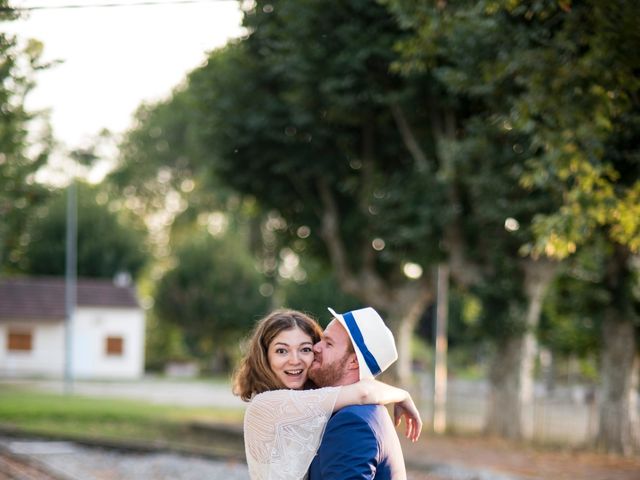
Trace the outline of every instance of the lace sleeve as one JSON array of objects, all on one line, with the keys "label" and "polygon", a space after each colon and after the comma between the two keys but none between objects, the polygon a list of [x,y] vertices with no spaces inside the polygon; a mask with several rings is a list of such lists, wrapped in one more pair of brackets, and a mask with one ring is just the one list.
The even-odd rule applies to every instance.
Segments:
[{"label": "lace sleeve", "polygon": [[256,396],[251,402],[245,414],[244,423],[244,433],[245,449],[251,480],[301,480],[305,478],[308,469],[319,447],[326,424],[331,416],[340,387],[327,387],[313,390],[280,390],[265,392]]}]

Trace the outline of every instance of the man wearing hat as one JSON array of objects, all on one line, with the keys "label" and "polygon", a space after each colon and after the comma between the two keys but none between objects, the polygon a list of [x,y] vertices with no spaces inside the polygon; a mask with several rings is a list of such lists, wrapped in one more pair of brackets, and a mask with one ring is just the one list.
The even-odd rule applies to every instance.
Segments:
[{"label": "man wearing hat", "polygon": [[[391,479],[395,480],[406,479],[404,460],[397,433],[385,407],[378,405],[356,405],[343,408],[335,413],[328,422],[319,450],[309,469],[309,480]],[[334,318],[325,329],[323,339],[313,346],[315,358],[309,369],[309,376],[318,387],[348,385],[363,379],[372,379],[390,366],[398,358],[393,335],[377,312],[369,307],[340,314],[328,308]]]}]

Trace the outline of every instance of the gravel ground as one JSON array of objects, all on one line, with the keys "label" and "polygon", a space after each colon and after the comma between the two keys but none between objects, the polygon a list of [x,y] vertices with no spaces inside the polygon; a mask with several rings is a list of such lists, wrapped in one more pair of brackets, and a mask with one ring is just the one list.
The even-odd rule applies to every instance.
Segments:
[{"label": "gravel ground", "polygon": [[[173,453],[128,453],[120,451],[84,446],[64,441],[49,441],[0,437],[0,448],[11,454],[14,459],[22,460],[47,471],[60,480],[201,480],[206,479],[249,480],[246,464],[235,461],[213,460],[195,456],[182,455]],[[493,476],[444,465],[430,472],[408,471],[408,480],[506,480],[516,478],[499,475]],[[0,480],[3,478],[0,470]]]},{"label": "gravel ground", "polygon": [[34,462],[62,479],[69,480],[200,480],[207,479],[248,480],[247,466],[242,463],[219,461],[170,453],[156,453],[146,454],[132,453],[81,446],[71,442],[41,441],[0,438],[0,446],[17,458]]}]

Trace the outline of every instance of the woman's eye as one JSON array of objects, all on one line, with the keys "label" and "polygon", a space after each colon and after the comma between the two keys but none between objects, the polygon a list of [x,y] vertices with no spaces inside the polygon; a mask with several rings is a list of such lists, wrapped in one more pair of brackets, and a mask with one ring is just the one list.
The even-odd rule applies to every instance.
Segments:
[{"label": "woman's eye", "polygon": [[304,353],[310,353],[312,352],[312,348],[310,347],[303,347],[301,351]]},{"label": "woman's eye", "polygon": [[287,353],[286,349],[280,348],[279,348],[274,351],[278,354],[285,354]]}]

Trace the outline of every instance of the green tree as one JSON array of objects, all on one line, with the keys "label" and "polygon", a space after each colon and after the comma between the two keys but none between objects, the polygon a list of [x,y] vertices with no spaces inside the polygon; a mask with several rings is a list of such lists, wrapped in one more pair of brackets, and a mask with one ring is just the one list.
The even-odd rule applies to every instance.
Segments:
[{"label": "green tree", "polygon": [[583,365],[588,365],[591,369],[586,372],[590,382],[598,379],[591,374],[597,371],[596,361],[600,355],[603,312],[610,298],[602,283],[603,279],[606,244],[601,237],[600,244],[583,248],[564,262],[559,274],[555,280],[545,301],[544,314],[539,333],[541,344],[545,346],[551,354],[546,379],[551,388],[555,384],[554,372],[561,361],[573,358],[581,359]]},{"label": "green tree", "polygon": [[533,391],[536,329],[540,320],[544,296],[556,270],[555,263],[533,258],[522,251],[522,245],[533,240],[532,220],[537,213],[548,210],[559,200],[552,190],[522,188],[518,183],[526,136],[511,134],[496,123],[496,96],[507,95],[510,89],[508,85],[476,98],[485,108],[467,118],[457,118],[463,132],[458,137],[448,142],[452,151],[448,156],[451,160],[451,198],[459,207],[456,221],[447,233],[453,278],[479,297],[483,303],[481,322],[485,339],[492,341],[494,354],[490,366],[491,397],[485,427],[488,432],[515,438],[531,436],[532,430],[528,413],[533,405]]},{"label": "green tree", "polygon": [[194,212],[219,208],[228,197],[229,193],[215,178],[211,171],[205,169],[211,162],[211,152],[200,150],[200,144],[195,141],[202,126],[197,117],[196,99],[182,87],[178,87],[168,100],[140,106],[135,114],[136,127],[127,132],[119,146],[118,165],[108,177],[108,183],[121,195],[135,202],[137,213],[146,216],[165,209],[176,215],[185,210],[174,205],[182,203],[191,207]]},{"label": "green tree", "polygon": [[[420,2],[386,1],[408,34],[396,44],[400,57],[394,64],[394,70],[420,83],[426,91],[423,100],[431,112],[426,124],[404,122],[404,141],[414,158],[433,158],[433,171],[442,181],[449,215],[442,231],[442,244],[453,279],[463,288],[471,289],[484,302],[481,317],[484,333],[492,340],[495,352],[490,371],[491,392],[485,427],[489,432],[516,438],[529,436],[532,432],[527,413],[533,402],[533,369],[536,351],[535,330],[539,322],[544,294],[554,275],[556,264],[533,257],[523,246],[533,241],[532,220],[537,213],[553,211],[559,200],[559,192],[551,185],[524,186],[519,183],[527,159],[538,156],[535,149],[528,149],[531,139],[528,132],[515,131],[507,120],[511,100],[522,90],[517,78],[509,68],[489,69],[486,64],[504,56],[502,52],[512,48],[523,34],[509,18],[494,14],[486,2]],[[434,147],[430,151],[424,148],[429,137]],[[411,138],[422,139],[410,149]]]},{"label": "green tree", "polygon": [[190,239],[175,249],[175,266],[167,271],[159,281],[155,292],[154,312],[160,320],[181,327],[185,333],[188,346],[192,354],[200,357],[207,356],[223,362],[227,369],[238,339],[252,327],[256,320],[265,315],[269,307],[269,300],[260,294],[260,287],[265,281],[263,276],[256,270],[254,261],[239,238],[232,234],[214,239],[207,231],[192,234]]},{"label": "green tree", "polygon": [[[77,271],[79,276],[86,277],[111,278],[119,272],[129,272],[135,279],[147,261],[145,231],[140,225],[130,221],[126,222],[110,209],[106,202],[106,198],[93,187],[80,185],[78,190],[77,239]],[[27,240],[17,264],[20,272],[37,275],[65,275],[66,226],[67,222],[67,203],[64,191],[58,191],[47,204],[38,209],[30,219],[25,238]]]},{"label": "green tree", "polygon": [[[206,274],[198,268],[203,264],[198,261],[183,263],[174,271],[173,259],[189,255],[189,245],[200,244],[191,255],[200,255],[206,265],[220,261],[239,275],[248,273],[251,269],[264,273],[260,285],[267,296],[258,298],[263,305],[280,306],[276,299],[281,298],[278,289],[279,242],[277,232],[277,219],[273,219],[252,198],[243,199],[220,181],[210,165],[216,152],[199,142],[199,131],[210,128],[202,119],[197,105],[201,100],[184,86],[175,89],[171,98],[152,105],[141,105],[136,114],[136,127],[128,132],[120,145],[118,166],[106,179],[114,195],[123,197],[124,204],[137,215],[145,219],[150,227],[152,250],[155,255],[156,271],[168,271],[160,284],[153,287],[155,299],[161,303],[153,317],[159,328],[153,333],[153,343],[148,351],[150,361],[156,369],[167,359],[165,347],[171,347],[172,356],[213,357],[220,369],[229,368],[223,365],[236,357],[230,349],[237,339],[251,327],[256,316],[264,313],[254,305],[240,314],[245,316],[236,326],[228,324],[223,311],[220,318],[209,315],[196,325],[196,320],[181,322],[181,316],[174,313],[182,307],[177,299],[158,298],[158,291],[178,288],[171,283],[179,276],[198,278]],[[215,236],[234,236],[236,245],[232,249],[237,258],[209,257],[202,244],[206,236],[203,229]],[[204,297],[200,301],[216,315],[221,311],[221,300],[212,302]],[[205,277],[206,282],[219,281],[220,291],[228,292],[234,285],[222,285],[228,277]],[[213,342],[223,336],[227,339],[227,343]],[[187,350],[181,353],[175,350],[180,345]],[[226,241],[224,249],[228,254],[230,241]],[[190,273],[188,268],[199,267]]]},{"label": "green tree", "polygon": [[[25,100],[34,85],[34,75],[36,71],[46,67],[40,60],[42,44],[34,40],[22,43],[15,37],[0,31],[0,272],[8,273],[15,272],[27,220],[32,215],[35,208],[47,198],[48,190],[34,181],[35,172],[47,162],[52,142],[49,129],[44,116],[27,112],[25,108]],[[16,19],[16,14],[6,0],[0,0],[0,21],[5,22]],[[29,126],[40,120],[40,133],[37,138],[29,137]]]},{"label": "green tree", "polygon": [[[188,85],[202,112],[201,143],[217,154],[210,168],[244,194],[254,196],[264,209],[276,209],[284,219],[290,242],[305,244],[305,254],[328,260],[343,291],[365,304],[378,308],[388,319],[399,343],[398,371],[403,381],[409,382],[411,331],[433,296],[429,267],[441,254],[438,243],[439,227],[449,217],[437,178],[407,152],[400,130],[407,107],[413,116],[427,118],[427,109],[416,107],[414,87],[389,70],[395,55],[393,45],[403,34],[385,8],[368,1],[339,1],[329,9],[321,1],[258,3],[245,15],[245,24],[251,33],[248,39],[212,54],[207,65],[191,74]],[[402,271],[407,261],[421,265],[425,273],[418,279],[409,279]]]},{"label": "green tree", "polygon": [[[563,205],[557,211],[536,218],[537,250],[552,257],[565,258],[583,247],[592,248],[603,235],[607,242],[601,254],[604,260],[599,287],[607,292],[608,301],[603,311],[601,367],[602,396],[597,444],[610,451],[628,453],[640,451],[640,418],[635,407],[638,401],[637,380],[640,370],[638,296],[638,270],[631,260],[640,249],[640,152],[637,141],[640,123],[640,81],[637,73],[640,69],[640,34],[632,18],[640,14],[640,6],[635,2],[593,0],[585,3],[567,3],[562,11],[551,11],[557,19],[549,29],[551,42],[544,45],[531,45],[524,55],[530,60],[521,70],[527,88],[513,106],[514,128],[533,130],[536,143],[545,152],[524,180],[534,184],[541,181],[541,168],[546,171],[550,181],[558,182],[563,190]],[[522,16],[522,7],[512,15]]]},{"label": "green tree", "polygon": [[145,355],[145,371],[151,371],[162,372],[168,361],[183,362],[190,362],[196,360],[195,356],[189,352],[185,339],[184,332],[177,324],[159,320],[153,311],[149,311],[146,316]]},{"label": "green tree", "polygon": [[[637,275],[629,260],[638,247],[638,161],[637,138],[639,34],[633,19],[639,14],[637,2],[506,1],[450,2],[407,2],[403,0],[390,0],[403,22],[416,33],[402,48],[409,60],[402,67],[434,70],[453,90],[473,79],[472,92],[482,95],[488,87],[510,83],[516,86],[504,95],[496,119],[505,129],[530,138],[522,147],[528,153],[520,178],[523,186],[560,191],[562,202],[556,209],[540,211],[533,221],[534,240],[523,252],[563,259],[572,254],[581,246],[593,244],[603,230],[611,243],[603,252],[608,259],[601,284],[609,293],[610,302],[604,314],[602,368],[603,391],[599,443],[610,450],[624,452],[637,450],[639,427],[636,408],[637,394],[632,378],[637,378],[637,347],[635,342],[638,318],[634,310],[637,300],[631,292]],[[457,38],[458,50],[441,49],[451,38]]]}]

